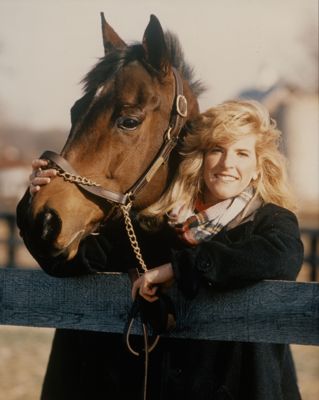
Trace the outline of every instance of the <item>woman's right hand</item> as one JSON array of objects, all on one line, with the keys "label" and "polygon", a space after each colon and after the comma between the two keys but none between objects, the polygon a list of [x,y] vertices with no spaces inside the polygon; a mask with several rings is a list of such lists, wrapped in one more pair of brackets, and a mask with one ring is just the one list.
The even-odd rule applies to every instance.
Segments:
[{"label": "woman's right hand", "polygon": [[51,182],[51,179],[55,177],[57,175],[57,171],[54,169],[46,169],[42,170],[42,168],[46,168],[48,164],[47,160],[39,159],[34,159],[32,162],[32,172],[29,178],[30,183],[29,190],[31,195],[35,194],[36,193],[40,190],[41,186],[45,185]]}]

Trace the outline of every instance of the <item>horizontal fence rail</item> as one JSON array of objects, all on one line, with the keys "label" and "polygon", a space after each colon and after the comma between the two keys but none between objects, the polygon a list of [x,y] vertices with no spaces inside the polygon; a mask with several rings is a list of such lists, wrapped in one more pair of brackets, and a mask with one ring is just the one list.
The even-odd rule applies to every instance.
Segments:
[{"label": "horizontal fence rail", "polygon": [[[247,287],[228,291],[223,291],[203,289],[195,299],[190,301],[184,299],[175,288],[169,290],[175,304],[177,319],[177,327],[170,335],[171,337],[216,340],[255,342],[307,344],[319,345],[319,283],[308,283],[281,281],[263,281]],[[107,274],[73,278],[53,278],[38,270],[0,269],[0,324],[89,330],[122,333],[126,323],[131,304],[129,279],[126,274]]]}]

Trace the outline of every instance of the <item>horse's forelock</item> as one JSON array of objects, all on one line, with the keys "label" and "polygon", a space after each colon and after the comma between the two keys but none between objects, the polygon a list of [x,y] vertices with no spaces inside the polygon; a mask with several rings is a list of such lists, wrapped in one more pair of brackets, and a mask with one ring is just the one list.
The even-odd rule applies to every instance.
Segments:
[{"label": "horse's forelock", "polygon": [[84,89],[86,94],[90,92],[95,92],[103,84],[114,76],[120,68],[124,66],[124,51],[115,51],[117,52],[112,52],[106,56],[100,59],[98,63],[89,71],[82,81],[84,85]]}]

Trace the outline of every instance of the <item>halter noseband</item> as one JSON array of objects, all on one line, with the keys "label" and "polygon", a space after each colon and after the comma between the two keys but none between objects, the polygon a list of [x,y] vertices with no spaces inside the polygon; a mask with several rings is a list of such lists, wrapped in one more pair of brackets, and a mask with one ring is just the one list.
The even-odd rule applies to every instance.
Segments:
[{"label": "halter noseband", "polygon": [[175,81],[175,96],[168,127],[164,134],[163,143],[156,155],[148,167],[142,175],[131,187],[126,193],[115,192],[107,189],[85,177],[83,177],[77,173],[65,158],[58,154],[52,151],[46,151],[39,157],[50,161],[50,167],[54,168],[58,171],[58,175],[62,177],[67,181],[74,183],[86,191],[98,197],[119,205],[127,205],[131,203],[138,193],[152,178],[158,170],[167,160],[172,150],[177,143],[184,119],[187,117],[187,101],[183,93],[183,83],[179,73],[175,68],[172,68]]}]

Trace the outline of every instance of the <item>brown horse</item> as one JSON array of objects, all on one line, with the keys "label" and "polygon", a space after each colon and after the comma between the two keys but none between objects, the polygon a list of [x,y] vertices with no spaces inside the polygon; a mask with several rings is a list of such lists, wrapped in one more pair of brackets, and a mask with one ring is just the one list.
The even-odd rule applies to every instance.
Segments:
[{"label": "brown horse", "polygon": [[99,62],[85,77],[85,95],[76,102],[71,111],[72,126],[69,136],[60,156],[46,152],[43,157],[51,159],[53,166],[59,170],[59,176],[33,197],[26,218],[28,226],[28,235],[26,239],[38,256],[63,257],[70,259],[76,254],[80,241],[89,234],[96,230],[100,223],[105,220],[114,204],[125,204],[132,202],[134,209],[139,210],[149,205],[157,199],[166,187],[170,173],[171,162],[174,157],[171,151],[178,139],[178,135],[187,121],[195,117],[198,112],[197,96],[201,90],[201,83],[192,81],[192,71],[185,62],[177,37],[169,33],[164,34],[161,25],[155,16],[151,16],[150,21],[144,33],[142,44],[127,46],[107,23],[102,13],[102,27],[105,55]]}]

